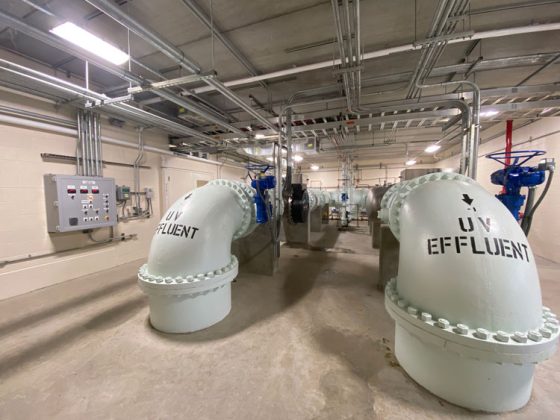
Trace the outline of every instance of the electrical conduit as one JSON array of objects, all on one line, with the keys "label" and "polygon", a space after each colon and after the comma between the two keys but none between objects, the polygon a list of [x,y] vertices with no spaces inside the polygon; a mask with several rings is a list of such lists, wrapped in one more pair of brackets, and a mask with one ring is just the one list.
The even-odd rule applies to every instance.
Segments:
[{"label": "electrical conduit", "polygon": [[182,196],[166,212],[157,227],[152,241],[147,264],[141,267],[138,274],[139,286],[149,296],[150,320],[153,327],[163,332],[176,333],[193,332],[210,326],[220,321],[231,311],[231,281],[238,275],[238,261],[231,253],[231,241],[249,234],[256,227],[253,189],[244,183],[222,179],[213,181]]},{"label": "electrical conduit", "polygon": [[448,401],[471,409],[495,412],[514,410],[524,406],[530,398],[535,363],[545,360],[555,352],[558,339],[558,321],[550,309],[542,306],[540,286],[533,254],[523,231],[500,202],[471,178],[454,173],[434,173],[394,185],[382,198],[380,217],[391,229],[400,242],[400,250],[398,276],[387,284],[385,299],[386,309],[396,322],[395,353],[400,364],[413,379],[435,394]]}]

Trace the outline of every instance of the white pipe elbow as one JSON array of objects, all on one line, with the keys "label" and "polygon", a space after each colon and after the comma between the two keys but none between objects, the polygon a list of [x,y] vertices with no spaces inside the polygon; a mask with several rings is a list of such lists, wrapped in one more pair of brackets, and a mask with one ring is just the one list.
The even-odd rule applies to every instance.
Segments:
[{"label": "white pipe elbow", "polygon": [[248,234],[256,227],[255,208],[253,201],[254,189],[240,182],[221,180],[215,180],[186,194],[175,202],[167,211],[158,225],[152,241],[147,264],[141,267],[138,275],[140,287],[149,297],[151,323],[156,329],[167,332],[191,332],[210,326],[224,318],[231,310],[231,282],[238,274],[238,261],[231,253],[231,241]]},{"label": "white pipe elbow", "polygon": [[472,409],[496,412],[513,410],[522,407],[530,398],[534,364],[546,359],[555,351],[558,339],[558,322],[548,308],[543,308],[538,276],[533,254],[526,237],[513,217],[499,201],[472,179],[458,174],[434,173],[393,186],[383,197],[380,216],[400,241],[398,277],[387,285],[385,302],[388,312],[396,321],[396,355],[403,368],[419,383],[434,393],[449,401]]}]

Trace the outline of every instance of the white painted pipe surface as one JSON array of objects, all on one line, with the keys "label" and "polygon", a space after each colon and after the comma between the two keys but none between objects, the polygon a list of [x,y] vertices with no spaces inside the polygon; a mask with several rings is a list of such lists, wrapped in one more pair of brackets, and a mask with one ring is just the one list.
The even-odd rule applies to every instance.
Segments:
[{"label": "white painted pipe surface", "polygon": [[141,289],[149,296],[150,318],[152,326],[161,331],[173,333],[184,333],[196,331],[211,326],[226,317],[231,308],[231,281],[238,275],[238,261],[231,253],[231,242],[250,233],[256,226],[253,198],[255,190],[239,181],[215,180],[186,194],[175,202],[167,211],[156,228],[147,263],[140,268],[138,276]]},{"label": "white painted pipe surface", "polygon": [[385,300],[387,310],[396,322],[395,352],[400,364],[413,379],[435,394],[448,401],[475,410],[498,412],[514,410],[524,406],[530,398],[535,363],[545,360],[555,351],[558,339],[558,321],[548,308],[543,307],[536,264],[526,237],[505,206],[476,182],[462,175],[449,173],[434,173],[395,185],[383,196],[380,216],[400,241],[400,251],[398,277],[387,284]]}]

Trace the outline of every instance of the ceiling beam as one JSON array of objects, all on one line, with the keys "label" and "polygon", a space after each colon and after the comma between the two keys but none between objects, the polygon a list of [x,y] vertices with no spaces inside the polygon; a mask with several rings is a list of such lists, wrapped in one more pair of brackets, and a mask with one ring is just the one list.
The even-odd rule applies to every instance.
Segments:
[{"label": "ceiling beam", "polygon": [[[208,17],[208,15],[197,2],[196,0],[181,0],[184,5],[191,10],[191,11],[211,32],[224,46],[234,57],[251,75],[256,76],[260,74],[260,73],[244,54],[232,42],[223,32],[218,26],[214,20],[212,15]],[[266,83],[261,81],[260,84],[266,88]]]}]

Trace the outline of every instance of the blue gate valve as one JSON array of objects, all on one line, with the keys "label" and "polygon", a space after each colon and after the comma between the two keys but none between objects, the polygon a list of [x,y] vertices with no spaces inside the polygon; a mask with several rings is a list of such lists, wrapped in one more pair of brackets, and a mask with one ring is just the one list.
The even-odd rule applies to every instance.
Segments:
[{"label": "blue gate valve", "polygon": [[[518,151],[494,153],[487,155],[487,158],[492,159],[505,166],[504,168],[496,171],[491,174],[491,182],[496,185],[500,185],[504,187],[504,191],[496,196],[510,211],[517,221],[520,217],[520,210],[524,203],[525,199],[525,195],[521,194],[521,187],[534,187],[541,184],[545,181],[545,170],[539,167],[521,166],[533,157],[544,155],[546,151],[538,150],[530,150],[528,151]],[[512,159],[512,163],[506,166],[506,159]]]},{"label": "blue gate valve", "polygon": [[272,205],[268,201],[268,190],[274,189],[276,185],[276,180],[274,176],[260,173],[251,181],[251,185],[256,191],[254,198],[254,202],[256,206],[256,222],[260,224],[266,223],[269,219],[268,214],[272,212]]}]

